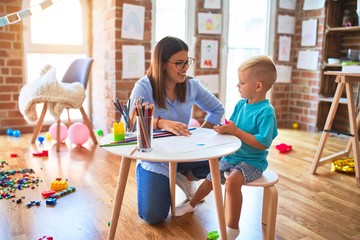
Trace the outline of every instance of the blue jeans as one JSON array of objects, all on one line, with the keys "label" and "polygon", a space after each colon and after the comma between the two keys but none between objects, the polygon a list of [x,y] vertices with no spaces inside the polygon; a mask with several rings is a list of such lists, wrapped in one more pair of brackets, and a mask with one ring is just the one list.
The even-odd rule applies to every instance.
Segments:
[{"label": "blue jeans", "polygon": [[[136,170],[137,187],[138,201],[138,214],[143,220],[149,224],[154,224],[158,223],[167,218],[170,208],[171,203],[170,194],[169,178],[161,174],[156,173],[144,170],[139,163]],[[177,171],[187,171],[191,170],[192,175],[197,179],[201,179],[205,178],[210,171],[208,161],[199,161],[201,162],[185,163],[178,163]]]}]

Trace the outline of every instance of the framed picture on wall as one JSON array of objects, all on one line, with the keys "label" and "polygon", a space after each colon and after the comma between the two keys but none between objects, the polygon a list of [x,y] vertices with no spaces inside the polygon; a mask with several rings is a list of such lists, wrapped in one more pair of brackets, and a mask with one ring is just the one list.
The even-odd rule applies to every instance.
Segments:
[{"label": "framed picture on wall", "polygon": [[221,28],[222,21],[221,20],[222,16],[221,14],[205,13],[198,13],[198,30],[199,34],[221,34],[222,29]]}]

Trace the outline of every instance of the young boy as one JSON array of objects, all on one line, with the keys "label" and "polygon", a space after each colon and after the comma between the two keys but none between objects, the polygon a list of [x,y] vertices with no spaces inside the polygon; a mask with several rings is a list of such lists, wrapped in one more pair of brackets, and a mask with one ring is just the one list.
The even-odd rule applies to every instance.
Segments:
[{"label": "young boy", "polygon": [[[237,85],[241,96],[244,99],[239,100],[230,119],[229,124],[214,127],[215,131],[221,134],[231,134],[239,138],[242,142],[241,148],[236,152],[220,159],[219,163],[222,185],[224,182],[227,196],[227,203],[230,210],[227,222],[227,239],[233,240],[240,234],[239,225],[242,203],[242,196],[241,187],[246,183],[253,181],[261,176],[263,171],[267,168],[268,164],[267,160],[268,150],[273,140],[278,135],[275,112],[270,102],[266,98],[266,94],[272,86],[277,78],[277,74],[275,66],[271,59],[267,56],[261,56],[253,57],[242,63],[238,69],[238,75],[239,81]],[[212,189],[211,176],[210,173],[207,178],[200,186],[191,200],[187,203],[176,208],[175,216],[181,216],[194,210],[197,203],[210,193]],[[224,173],[226,171],[231,172],[225,180]]]}]

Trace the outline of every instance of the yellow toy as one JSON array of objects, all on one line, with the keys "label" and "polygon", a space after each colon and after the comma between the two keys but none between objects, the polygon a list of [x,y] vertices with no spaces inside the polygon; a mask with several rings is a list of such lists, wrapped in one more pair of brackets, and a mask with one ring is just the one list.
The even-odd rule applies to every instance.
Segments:
[{"label": "yellow toy", "polygon": [[59,179],[57,179],[52,182],[51,181],[50,189],[56,191],[61,191],[68,188],[68,186],[67,181],[63,180],[62,181],[60,177]]}]

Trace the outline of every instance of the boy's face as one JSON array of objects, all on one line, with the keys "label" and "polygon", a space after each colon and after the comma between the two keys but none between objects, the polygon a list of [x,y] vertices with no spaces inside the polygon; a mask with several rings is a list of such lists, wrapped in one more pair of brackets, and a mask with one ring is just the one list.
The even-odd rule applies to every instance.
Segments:
[{"label": "boy's face", "polygon": [[250,67],[248,69],[241,71],[238,72],[238,77],[239,81],[237,85],[239,91],[242,98],[248,99],[251,100],[254,96],[256,94],[257,86],[257,82],[255,78],[254,80],[254,76],[252,76]]}]

